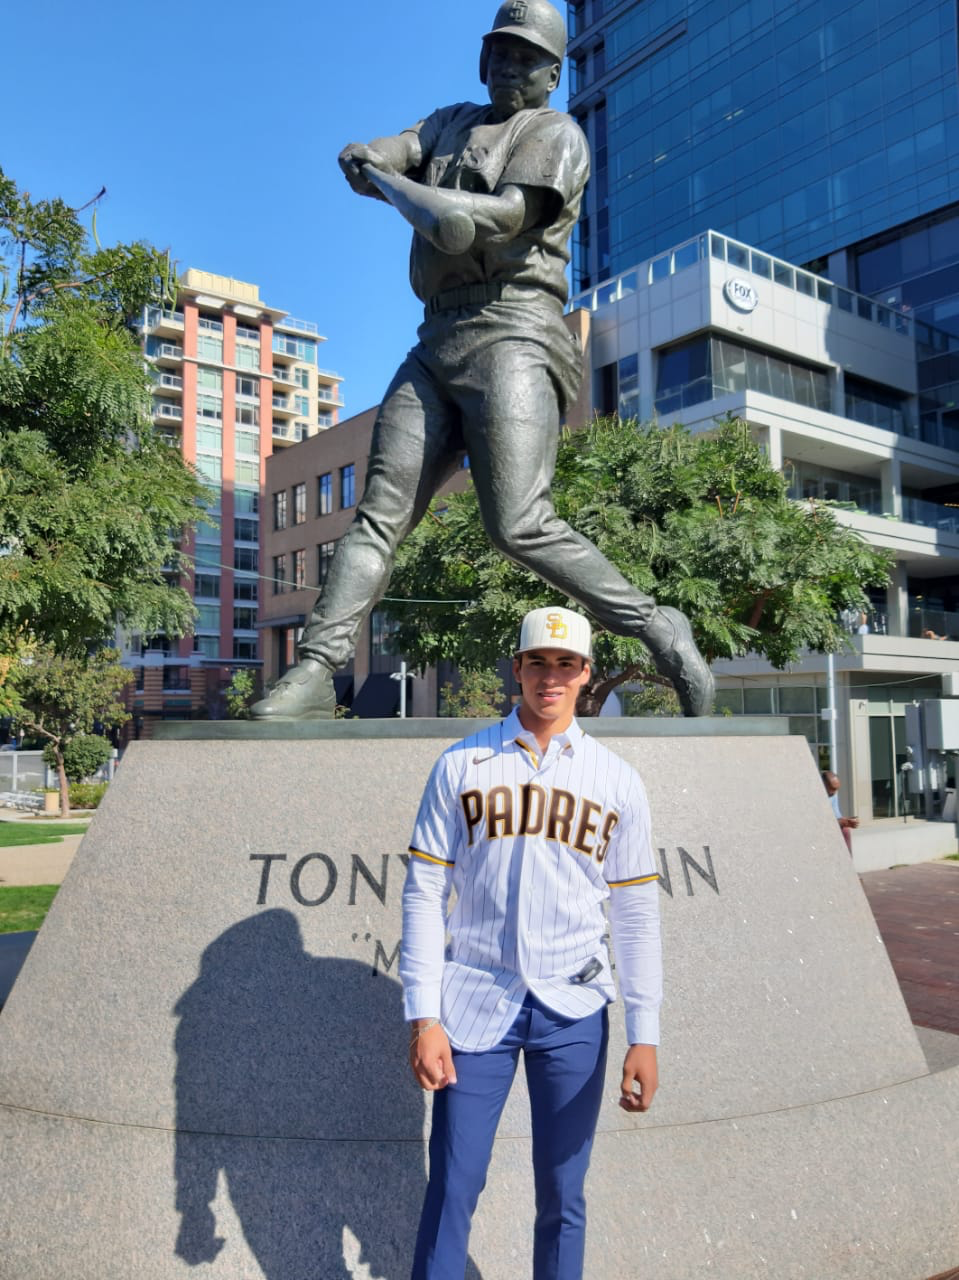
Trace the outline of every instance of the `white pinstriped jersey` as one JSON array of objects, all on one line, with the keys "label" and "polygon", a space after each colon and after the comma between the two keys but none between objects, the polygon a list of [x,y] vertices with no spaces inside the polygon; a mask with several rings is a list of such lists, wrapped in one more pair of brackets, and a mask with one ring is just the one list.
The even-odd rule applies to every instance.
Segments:
[{"label": "white pinstriped jersey", "polygon": [[[657,879],[646,796],[637,772],[576,725],[552,737],[545,755],[514,712],[505,720],[445,750],[433,769],[417,814],[403,899],[403,940],[400,965],[406,1018],[439,1017],[454,1047],[472,1052],[492,1047],[508,1032],[528,993],[566,1017],[584,1017],[616,997],[606,948],[603,902],[608,899],[629,1043],[659,1043],[658,1013],[662,987]],[[584,984],[571,980],[594,957],[603,965],[599,973]],[[457,899],[447,921],[451,888]]]}]

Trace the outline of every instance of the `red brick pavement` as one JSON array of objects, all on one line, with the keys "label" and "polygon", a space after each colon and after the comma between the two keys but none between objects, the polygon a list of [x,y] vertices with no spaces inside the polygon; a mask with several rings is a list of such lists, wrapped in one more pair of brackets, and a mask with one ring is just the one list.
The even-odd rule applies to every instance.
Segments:
[{"label": "red brick pavement", "polygon": [[[897,977],[913,1024],[959,1034],[959,862],[944,861],[923,863],[863,874],[860,878]],[[959,1271],[949,1273],[959,1279]]]}]

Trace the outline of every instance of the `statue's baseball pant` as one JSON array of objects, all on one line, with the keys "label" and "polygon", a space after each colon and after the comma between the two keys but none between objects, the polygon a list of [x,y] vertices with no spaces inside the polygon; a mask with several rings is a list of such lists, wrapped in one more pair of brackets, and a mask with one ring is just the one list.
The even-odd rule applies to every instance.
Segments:
[{"label": "statue's baseball pant", "polygon": [[542,296],[539,300],[505,300],[440,312],[426,320],[419,330],[420,343],[408,354],[389,387],[374,428],[364,494],[350,528],[339,543],[324,587],[299,644],[299,657],[319,659],[335,671],[351,659],[362,622],[387,588],[397,546],[422,518],[434,493],[457,469],[466,452],[482,516],[490,540],[505,555],[581,605],[593,618],[616,634],[641,636],[656,609],[655,601],[631,585],[594,546],[555,514],[550,494],[562,410],[574,399],[582,373],[581,351],[564,326],[559,306]]}]

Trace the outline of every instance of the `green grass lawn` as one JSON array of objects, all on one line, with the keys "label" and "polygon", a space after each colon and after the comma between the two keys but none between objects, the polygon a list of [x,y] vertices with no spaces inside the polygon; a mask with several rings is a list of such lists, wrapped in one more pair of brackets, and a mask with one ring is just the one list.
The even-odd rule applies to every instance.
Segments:
[{"label": "green grass lawn", "polygon": [[37,886],[0,886],[0,933],[6,933],[35,930],[39,929],[58,890],[59,885],[41,885]]},{"label": "green grass lawn", "polygon": [[21,822],[0,822],[0,848],[19,845],[41,844],[59,842],[64,835],[81,834],[87,830],[88,822],[46,822],[29,820]]}]

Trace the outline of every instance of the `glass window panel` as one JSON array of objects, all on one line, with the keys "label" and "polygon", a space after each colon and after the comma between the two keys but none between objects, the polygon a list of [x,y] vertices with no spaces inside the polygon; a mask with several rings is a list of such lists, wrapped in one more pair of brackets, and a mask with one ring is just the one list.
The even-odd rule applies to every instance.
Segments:
[{"label": "glass window panel", "polygon": [[727,261],[731,265],[748,269],[749,265],[749,251],[744,247],[731,241],[727,241]]},{"label": "glass window panel", "polygon": [[772,689],[768,687],[747,688],[743,689],[743,702],[745,714],[772,714]]},{"label": "glass window panel", "polygon": [[812,687],[801,686],[797,687],[784,685],[779,687],[778,692],[779,710],[780,714],[810,714],[815,712],[815,693]]},{"label": "glass window panel", "polygon": [[817,280],[817,297],[822,301],[831,304],[834,300],[834,287],[828,282],[821,280]]},{"label": "glass window panel", "polygon": [[811,297],[815,296],[815,280],[810,276],[802,272],[796,272],[796,288],[798,292]]},{"label": "glass window panel", "polygon": [[710,240],[710,249],[712,257],[721,260],[725,260],[725,242],[722,237],[715,235],[711,235]]},{"label": "glass window panel", "polygon": [[792,268],[780,262],[774,262],[774,278],[775,282],[790,288],[794,288],[794,278],[795,274]]},{"label": "glass window panel", "polygon": [[259,463],[255,460],[237,459],[235,462],[235,478],[237,482],[244,483],[257,482],[259,479]]},{"label": "glass window panel", "polygon": [[854,302],[854,297],[852,293],[842,288],[836,288],[836,300],[840,309],[849,313],[853,312]]},{"label": "glass window panel", "polygon": [[714,706],[714,714],[721,715],[728,713],[737,714],[743,714],[743,693],[742,689],[717,690],[715,697]]},{"label": "glass window panel", "polygon": [[767,279],[771,278],[772,272],[772,263],[770,259],[764,255],[754,251],[751,254],[751,269],[753,273]]}]

